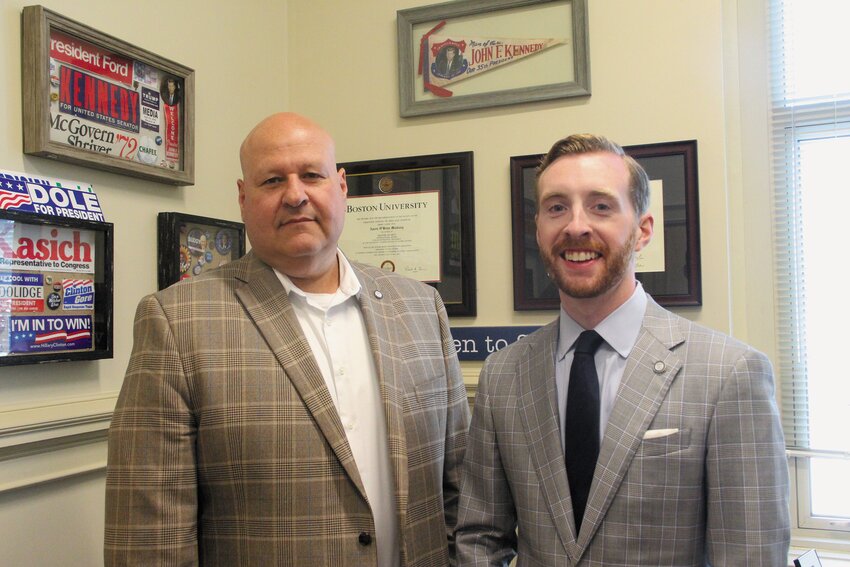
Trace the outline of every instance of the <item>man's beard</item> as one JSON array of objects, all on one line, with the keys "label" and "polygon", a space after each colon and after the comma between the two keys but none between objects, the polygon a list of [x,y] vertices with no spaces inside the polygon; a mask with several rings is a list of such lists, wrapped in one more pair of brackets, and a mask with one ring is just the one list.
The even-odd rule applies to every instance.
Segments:
[{"label": "man's beard", "polygon": [[[634,249],[637,239],[637,233],[633,232],[624,246],[613,251],[603,244],[592,246],[590,239],[574,240],[568,237],[560,239],[551,249],[545,250],[541,249],[541,255],[548,273],[562,292],[569,297],[581,299],[597,297],[611,290],[621,283],[635,254]],[[569,249],[586,249],[598,252],[605,263],[603,271],[591,280],[572,278],[564,273],[563,261],[558,251],[563,251]]]}]

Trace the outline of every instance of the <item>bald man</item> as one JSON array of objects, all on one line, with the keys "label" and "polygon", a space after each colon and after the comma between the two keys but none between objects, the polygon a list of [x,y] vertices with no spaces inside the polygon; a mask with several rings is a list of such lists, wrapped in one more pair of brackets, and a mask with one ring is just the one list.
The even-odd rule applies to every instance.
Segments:
[{"label": "bald man", "polygon": [[441,566],[454,564],[453,530],[456,522],[459,465],[464,454],[469,416],[464,387],[442,300],[433,287],[348,260],[337,247],[343,227],[347,189],[344,169],[337,170],[332,136],[310,120],[288,112],[267,117],[248,134],[239,151],[243,178],[237,181],[239,207],[253,249],[241,259],[142,299],[136,313],[133,350],[110,430],[106,498],[105,565],[175,565]]}]

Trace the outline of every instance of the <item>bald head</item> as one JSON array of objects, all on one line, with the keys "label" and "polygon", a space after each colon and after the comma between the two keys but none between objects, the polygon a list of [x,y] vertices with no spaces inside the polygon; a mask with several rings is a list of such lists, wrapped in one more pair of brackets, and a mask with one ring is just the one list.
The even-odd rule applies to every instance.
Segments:
[{"label": "bald head", "polygon": [[291,143],[301,141],[305,143],[320,144],[325,145],[331,161],[335,163],[335,145],[331,135],[313,121],[296,113],[282,112],[267,117],[257,124],[248,134],[240,147],[240,162],[243,178],[247,175],[252,166],[256,156],[261,153],[281,149],[280,140],[285,139]]},{"label": "bald head", "polygon": [[287,276],[298,286],[307,291],[330,294],[338,288],[337,244],[343,228],[347,190],[344,170],[336,168],[334,142],[327,132],[309,119],[293,113],[279,113],[264,119],[247,136],[240,149],[240,159],[243,178],[237,181],[242,218],[254,255]]}]

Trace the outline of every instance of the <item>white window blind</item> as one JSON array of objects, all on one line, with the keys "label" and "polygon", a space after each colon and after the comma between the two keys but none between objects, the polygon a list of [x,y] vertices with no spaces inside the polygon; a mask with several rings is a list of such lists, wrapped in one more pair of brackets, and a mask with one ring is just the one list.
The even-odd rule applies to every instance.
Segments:
[{"label": "white window blind", "polygon": [[805,470],[797,476],[801,527],[844,530],[850,528],[850,493],[845,486],[850,473],[850,387],[850,333],[844,329],[850,321],[850,302],[847,298],[850,268],[846,252],[850,251],[850,56],[850,44],[846,30],[850,17],[850,3],[846,0],[770,0],[773,200],[779,377],[782,394],[782,415],[789,452]]},{"label": "white window blind", "polygon": [[[786,435],[789,448],[831,451],[850,451],[850,434],[827,444],[812,438],[812,419],[816,419],[812,387],[822,383],[829,390],[830,382],[850,384],[850,365],[845,364],[844,352],[850,353],[850,334],[841,328],[850,318],[850,308],[844,298],[849,260],[839,252],[850,249],[850,208],[845,208],[850,194],[850,145],[850,46],[845,29],[850,19],[850,2],[843,0],[776,0],[772,1],[772,96],[774,211],[777,304],[779,313],[779,361]],[[850,395],[841,400],[850,411]],[[850,424],[850,413],[846,413],[844,424]]]}]

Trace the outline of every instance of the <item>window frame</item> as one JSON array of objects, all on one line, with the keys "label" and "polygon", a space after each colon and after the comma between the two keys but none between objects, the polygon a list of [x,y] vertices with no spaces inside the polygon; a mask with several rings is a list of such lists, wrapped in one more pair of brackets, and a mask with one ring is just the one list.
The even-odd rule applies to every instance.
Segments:
[{"label": "window frame", "polygon": [[786,428],[791,486],[792,544],[801,547],[818,547],[850,552],[850,518],[813,515],[812,510],[812,458],[848,458],[847,453],[820,450],[810,446],[808,435],[809,412],[807,395],[806,344],[798,342],[805,332],[805,320],[802,309],[805,301],[805,289],[798,286],[802,280],[802,248],[798,246],[803,218],[798,206],[801,196],[798,184],[800,143],[833,135],[850,136],[850,95],[837,99],[829,98],[798,100],[787,98],[783,89],[785,67],[783,57],[783,0],[769,0],[767,18],[769,34],[773,41],[766,59],[773,75],[768,80],[768,93],[770,116],[768,147],[772,147],[771,188],[775,272],[773,280],[776,305],[776,326],[774,331],[777,349],[777,377],[781,390],[783,424]]}]

